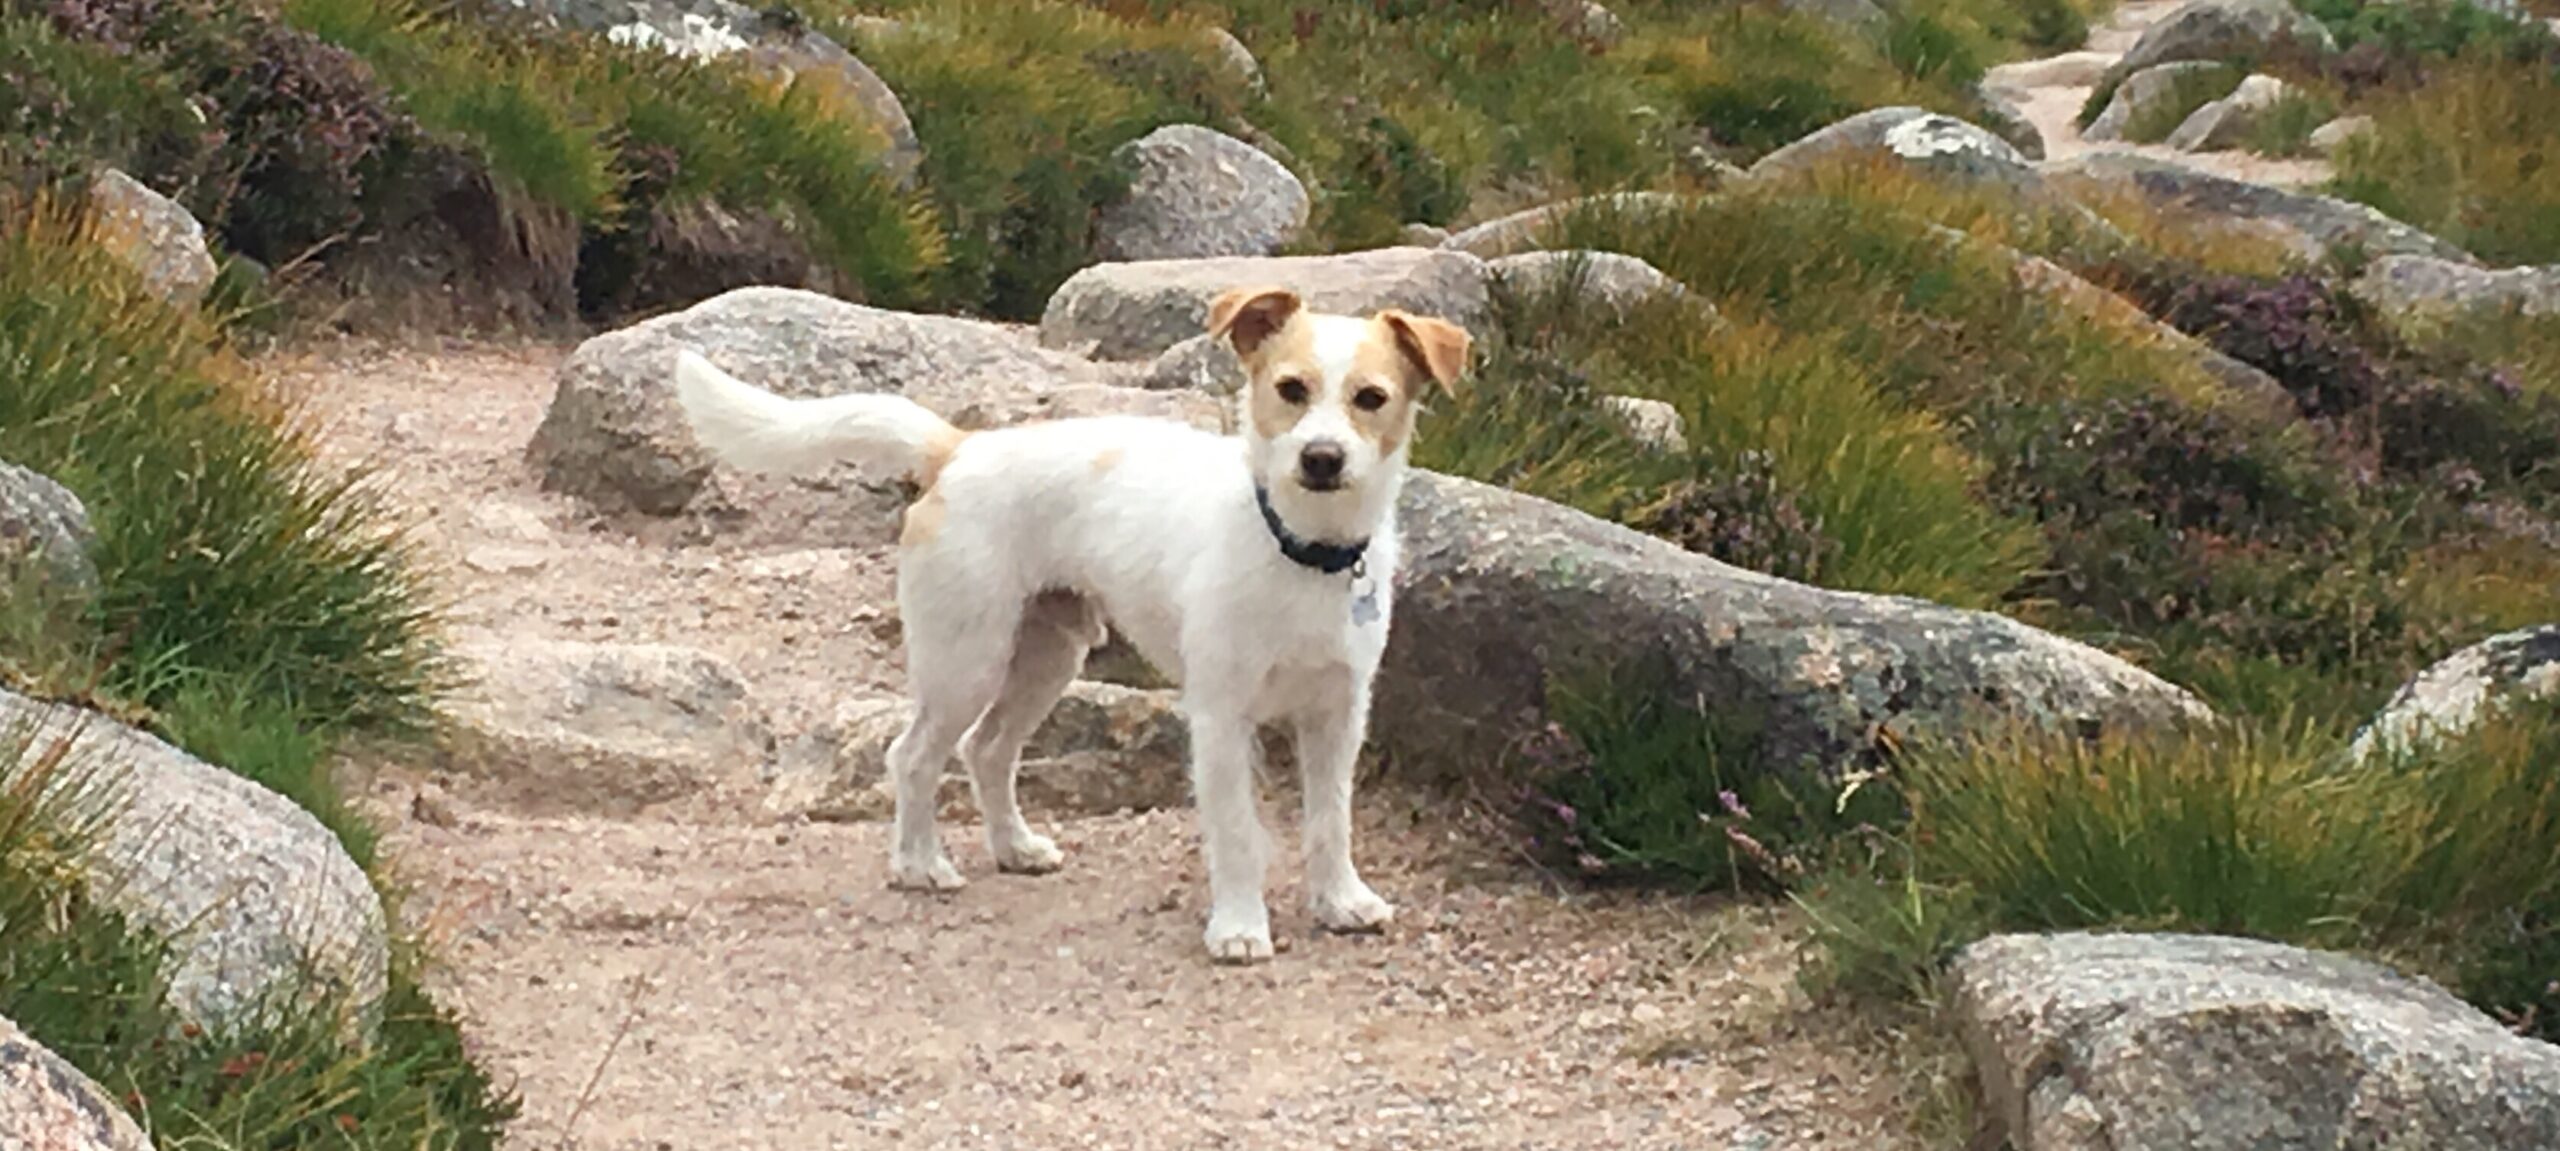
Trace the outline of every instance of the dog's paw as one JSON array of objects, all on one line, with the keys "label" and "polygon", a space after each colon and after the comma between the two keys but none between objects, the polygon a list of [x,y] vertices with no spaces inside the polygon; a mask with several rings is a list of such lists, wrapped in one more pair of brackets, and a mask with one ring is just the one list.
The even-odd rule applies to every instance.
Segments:
[{"label": "dog's paw", "polygon": [[1394,919],[1394,907],[1364,884],[1355,884],[1347,890],[1319,897],[1312,901],[1312,913],[1326,929],[1339,933],[1374,933],[1382,930]]},{"label": "dog's paw", "polygon": [[1205,935],[1205,944],[1214,963],[1232,965],[1256,964],[1270,960],[1275,953],[1267,922],[1228,921],[1213,917]]},{"label": "dog's paw", "polygon": [[1026,831],[1019,833],[1008,842],[992,846],[992,851],[999,870],[1007,873],[1037,875],[1050,873],[1059,869],[1065,860],[1064,852],[1048,837]]},{"label": "dog's paw", "polygon": [[901,858],[893,861],[889,883],[893,889],[922,892],[953,892],[965,887],[967,882],[948,858],[938,854],[930,858],[920,861]]}]

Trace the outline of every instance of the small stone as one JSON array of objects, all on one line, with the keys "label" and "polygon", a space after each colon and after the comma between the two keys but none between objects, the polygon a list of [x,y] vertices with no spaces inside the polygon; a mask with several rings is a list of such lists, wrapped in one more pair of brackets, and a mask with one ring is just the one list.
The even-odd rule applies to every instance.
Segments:
[{"label": "small stone", "polygon": [[461,822],[450,798],[439,785],[428,783],[420,787],[412,797],[411,808],[412,818],[425,825],[448,830],[457,828]]},{"label": "small stone", "polygon": [[183,207],[122,172],[108,168],[95,178],[90,193],[97,242],[140,275],[146,290],[170,304],[191,308],[200,302],[220,273],[200,223]]}]

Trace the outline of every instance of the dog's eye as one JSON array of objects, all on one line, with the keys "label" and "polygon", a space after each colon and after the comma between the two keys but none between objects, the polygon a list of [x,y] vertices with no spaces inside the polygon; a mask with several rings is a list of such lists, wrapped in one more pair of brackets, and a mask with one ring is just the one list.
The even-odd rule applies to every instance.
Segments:
[{"label": "dog's eye", "polygon": [[1385,406],[1389,397],[1384,390],[1374,387],[1364,387],[1355,393],[1353,400],[1354,405],[1364,411],[1376,411]]},{"label": "dog's eye", "polygon": [[1309,394],[1307,385],[1301,380],[1296,378],[1284,378],[1275,385],[1275,392],[1283,401],[1292,405],[1303,405],[1307,400]]}]

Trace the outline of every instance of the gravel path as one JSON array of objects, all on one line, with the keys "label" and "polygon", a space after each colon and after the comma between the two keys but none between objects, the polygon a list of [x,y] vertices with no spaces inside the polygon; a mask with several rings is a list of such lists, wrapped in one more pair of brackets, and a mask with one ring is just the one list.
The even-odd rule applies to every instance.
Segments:
[{"label": "gravel path", "polygon": [[[655,1149],[875,1147],[1898,1148],[1907,1119],[1892,1066],[1855,1022],[1809,1008],[1794,983],[1801,925],[1770,907],[1565,892],[1507,860],[1442,798],[1364,790],[1359,844],[1365,872],[1401,909],[1395,929],[1376,939],[1316,935],[1298,900],[1290,805],[1274,801],[1277,961],[1257,969],[1213,969],[1197,944],[1206,895],[1188,811],[1036,821],[1070,849],[1065,872],[1041,879],[996,875],[969,828],[947,828],[971,887],[950,898],[887,891],[883,825],[772,822],[745,793],[709,795],[629,821],[473,807],[398,764],[357,763],[387,824],[386,841],[476,1048],[527,1101],[511,1148]],[[382,467],[394,499],[413,511],[461,627],[514,636],[686,644],[734,659],[786,728],[813,722],[849,692],[895,691],[899,676],[885,539],[810,541],[704,523],[603,521],[536,489],[521,458],[564,348],[456,344],[417,350],[345,345],[280,357],[268,365],[313,403],[330,454]]]},{"label": "gravel path", "polygon": [[[2315,158],[2282,159],[2239,150],[2200,153],[2179,151],[2163,145],[2087,141],[2082,136],[2077,116],[2095,88],[2087,83],[2051,83],[2053,60],[2036,60],[1994,68],[1985,77],[1986,85],[2008,89],[2023,115],[2042,135],[2048,163],[2057,163],[2095,151],[2123,152],[2172,161],[2206,172],[2277,187],[2304,188],[2327,182],[2332,172],[2327,161]],[[2085,49],[2067,56],[2100,69],[2120,58],[2139,40],[2142,33],[2180,7],[2186,0],[2135,0],[2118,6],[2104,23],[2092,28]]]}]

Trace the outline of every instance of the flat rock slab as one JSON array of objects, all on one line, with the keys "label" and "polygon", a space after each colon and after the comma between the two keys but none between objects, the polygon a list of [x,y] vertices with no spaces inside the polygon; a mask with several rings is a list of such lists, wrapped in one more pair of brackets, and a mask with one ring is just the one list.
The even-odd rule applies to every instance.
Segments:
[{"label": "flat rock slab", "polygon": [[2476,266],[2477,260],[2454,245],[2365,205],[2315,194],[2279,189],[2218,175],[2168,161],[2115,152],[2089,154],[2047,166],[2046,175],[2058,188],[2083,183],[2103,191],[2133,191],[2157,207],[2212,220],[2240,222],[2281,238],[2305,256],[2322,257],[2337,249],[2352,248],[2374,255],[2415,254]]},{"label": "flat rock slab", "polygon": [[1983,719],[2021,720],[2073,733],[2139,729],[2210,715],[2191,695],[2115,657],[1999,616],[1902,598],[1827,591],[1736,568],[1561,506],[1462,479],[1420,472],[1409,479],[1399,513],[1404,549],[1371,738],[1405,772],[1446,779],[1501,771],[1522,738],[1542,728],[1549,674],[1660,656],[1679,678],[1670,691],[1765,717],[1765,759],[1773,772],[1824,771],[1870,750],[1878,732],[1957,734]]}]

